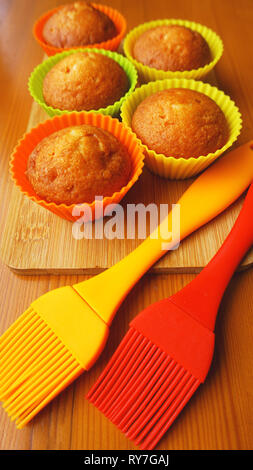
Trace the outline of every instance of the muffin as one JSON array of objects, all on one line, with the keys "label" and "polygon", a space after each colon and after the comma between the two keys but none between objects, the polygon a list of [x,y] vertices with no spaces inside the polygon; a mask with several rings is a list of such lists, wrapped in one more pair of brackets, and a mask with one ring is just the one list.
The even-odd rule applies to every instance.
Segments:
[{"label": "muffin", "polygon": [[223,147],[227,141],[229,136],[229,131],[227,122],[223,112],[213,100],[204,94],[193,90],[182,88],[172,88],[160,91],[153,94],[144,99],[138,106],[135,111],[132,118],[132,129],[140,139],[148,148],[168,157],[185,158],[204,156],[217,150]]},{"label": "muffin", "polygon": [[128,183],[131,170],[131,162],[129,154],[123,145],[109,132],[94,126],[85,125],[71,126],[60,130],[44,138],[34,149],[28,159],[26,175],[37,195],[46,201],[58,204],[64,203],[68,205],[80,203],[90,203],[94,201],[96,196],[110,196]]},{"label": "muffin", "polygon": [[86,52],[78,52],[67,56],[52,67],[44,78],[43,85],[43,96],[46,103],[48,105],[61,110],[74,110],[79,111],[84,110],[88,111],[106,107],[116,102],[126,93],[129,88],[129,82],[126,74],[122,67],[114,60],[102,54],[84,51]]},{"label": "muffin", "polygon": [[134,44],[133,51],[133,56],[136,60],[145,65],[159,70],[170,71],[181,71],[197,69],[206,65],[211,61],[211,56],[208,44],[203,37],[199,33],[184,26],[176,25],[163,25],[148,30],[139,36]]},{"label": "muffin", "polygon": [[81,46],[98,43],[108,40],[115,36],[117,33],[116,27],[110,18],[87,2],[80,1],[70,4],[64,5],[49,18],[46,22],[43,29],[43,36],[45,41],[52,46],[62,48],[68,48]]}]

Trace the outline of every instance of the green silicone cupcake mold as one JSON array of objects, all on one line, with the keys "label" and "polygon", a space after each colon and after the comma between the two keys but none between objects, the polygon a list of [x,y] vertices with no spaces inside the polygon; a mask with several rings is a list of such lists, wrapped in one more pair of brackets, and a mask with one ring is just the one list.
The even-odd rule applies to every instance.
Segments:
[{"label": "green silicone cupcake mold", "polygon": [[101,113],[105,115],[116,116],[119,112],[124,101],[134,90],[136,86],[138,78],[137,72],[133,64],[128,59],[117,53],[102,49],[90,48],[82,48],[78,49],[75,49],[57,54],[47,59],[36,67],[30,75],[28,85],[29,91],[34,100],[43,108],[50,117],[58,115],[73,113],[73,110],[61,110],[47,105],[43,96],[43,82],[46,75],[53,66],[68,55],[86,51],[95,52],[109,57],[117,62],[125,72],[129,81],[129,88],[126,94],[121,99],[106,107],[88,111],[91,112]]}]

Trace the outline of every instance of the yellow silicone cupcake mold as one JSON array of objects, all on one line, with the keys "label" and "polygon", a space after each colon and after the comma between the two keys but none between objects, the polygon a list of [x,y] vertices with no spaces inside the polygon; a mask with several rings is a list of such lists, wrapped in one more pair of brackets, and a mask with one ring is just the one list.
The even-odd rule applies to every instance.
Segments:
[{"label": "yellow silicone cupcake mold", "polygon": [[[198,79],[202,78],[212,70],[222,56],[223,50],[223,43],[220,37],[213,31],[209,28],[198,23],[185,20],[175,19],[166,19],[164,20],[158,20],[145,23],[140,25],[129,32],[124,41],[124,51],[126,56],[135,66],[141,79],[144,83],[161,79],[178,78]],[[165,25],[171,25],[175,24],[187,27],[201,34],[208,44],[209,46],[212,58],[211,62],[203,67],[196,69],[184,71],[168,71],[160,70],[146,66],[135,60],[132,53],[134,44],[138,37],[146,31],[155,27]]]},{"label": "yellow silicone cupcake mold", "polygon": [[242,122],[241,115],[237,107],[231,98],[222,91],[211,85],[200,81],[181,79],[167,79],[148,83],[135,90],[122,105],[121,112],[122,121],[127,127],[131,128],[132,118],[134,112],[137,107],[146,97],[164,89],[175,88],[186,88],[203,93],[213,99],[222,110],[227,120],[229,128],[229,136],[228,140],[224,146],[213,153],[195,158],[182,158],[168,157],[162,154],[159,154],[149,148],[140,141],[144,149],[145,159],[145,163],[152,172],[166,178],[173,179],[183,179],[194,176],[206,168],[212,163],[234,143],[240,133]]}]

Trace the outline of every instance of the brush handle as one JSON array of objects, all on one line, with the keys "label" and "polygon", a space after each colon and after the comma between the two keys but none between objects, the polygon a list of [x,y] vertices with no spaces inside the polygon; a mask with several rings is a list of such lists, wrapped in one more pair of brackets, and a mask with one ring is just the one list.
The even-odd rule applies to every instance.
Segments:
[{"label": "brush handle", "polygon": [[220,303],[225,290],[236,268],[253,243],[253,183],[252,183],[245,199],[243,206],[237,219],[231,231],[225,240],[222,246],[214,257],[195,279],[179,292],[169,299],[179,306],[209,329],[213,331]]},{"label": "brush handle", "polygon": [[[222,157],[197,178],[184,193],[178,202],[180,206],[180,239],[182,240],[191,233],[214,218],[236,200],[250,184],[253,178],[253,140]],[[171,238],[165,240],[161,235],[161,229],[172,230],[172,217],[170,213],[161,224],[158,230],[159,234],[158,238],[154,239],[150,236],[132,252],[111,268],[88,280],[73,286],[78,293],[85,299],[94,310],[107,324],[111,322],[119,306],[133,286],[154,263],[165,254],[164,243],[171,243]]]}]

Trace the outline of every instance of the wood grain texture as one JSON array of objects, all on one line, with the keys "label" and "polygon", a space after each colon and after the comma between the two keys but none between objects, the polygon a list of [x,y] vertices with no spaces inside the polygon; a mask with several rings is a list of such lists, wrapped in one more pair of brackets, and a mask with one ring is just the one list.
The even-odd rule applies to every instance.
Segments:
[{"label": "wood grain texture", "polygon": [[[235,275],[223,299],[216,327],[216,349],[211,371],[205,384],[199,390],[176,422],[159,444],[159,449],[252,449],[253,412],[252,407],[253,394],[252,317],[253,311],[252,302],[253,270],[248,270]],[[2,409],[0,412],[0,449],[134,449],[133,445],[100,413],[83,398],[85,394],[101,372],[115,348],[127,330],[130,319],[150,303],[171,295],[194,278],[189,274],[176,274],[164,275],[159,274],[145,276],[131,292],[121,307],[113,324],[109,341],[103,354],[90,372],[82,376],[50,404],[23,431],[18,431]],[[216,76],[220,87],[235,100],[243,115],[244,127],[238,143],[243,143],[252,138],[253,112],[253,74],[250,49],[253,39],[252,23],[253,9],[251,0],[179,0],[172,2],[145,0],[107,0],[108,4],[119,8],[127,18],[129,28],[148,20],[169,17],[185,18],[203,23],[217,31],[223,38],[225,47],[224,56],[216,68]],[[65,1],[43,0],[0,0],[0,46],[1,50],[0,125],[1,129],[0,156],[0,226],[2,231],[6,221],[12,187],[8,173],[9,156],[18,139],[25,132],[32,102],[27,90],[27,79],[34,66],[42,60],[43,53],[32,37],[31,32],[33,21],[44,11]],[[53,288],[74,283],[89,278],[82,275],[54,275],[28,276],[15,274],[2,263],[0,267],[0,334],[4,331],[35,298]],[[25,222],[20,219],[20,230]]]}]

